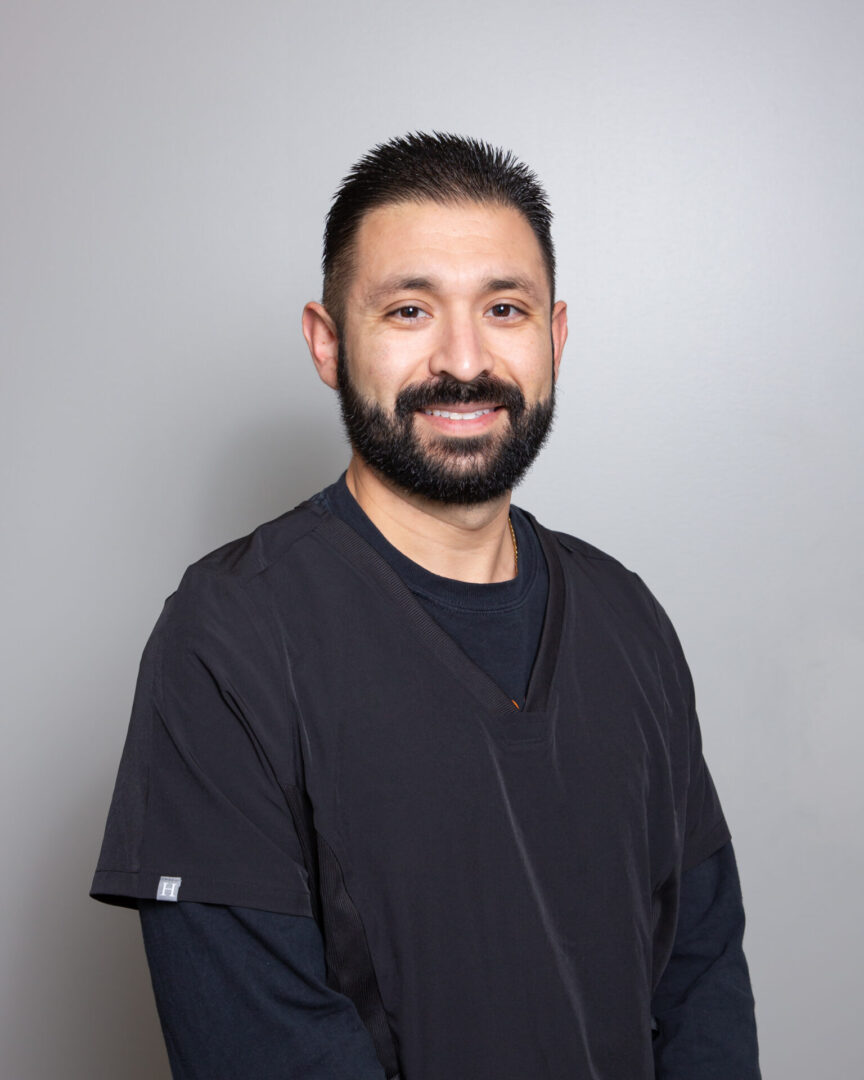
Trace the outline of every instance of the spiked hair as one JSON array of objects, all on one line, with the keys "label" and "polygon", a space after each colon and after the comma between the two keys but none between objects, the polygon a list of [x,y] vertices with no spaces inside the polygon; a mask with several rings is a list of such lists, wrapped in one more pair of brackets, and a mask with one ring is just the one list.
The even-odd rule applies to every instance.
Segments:
[{"label": "spiked hair", "polygon": [[356,162],[335,194],[326,220],[323,256],[323,304],[341,331],[345,313],[345,297],[353,268],[356,234],[366,212],[385,205],[417,201],[430,201],[446,204],[473,202],[515,208],[525,217],[537,238],[546,265],[553,302],[555,286],[555,258],[551,232],[551,213],[545,193],[535,174],[512,154],[482,141],[452,134],[415,132],[378,145]]}]

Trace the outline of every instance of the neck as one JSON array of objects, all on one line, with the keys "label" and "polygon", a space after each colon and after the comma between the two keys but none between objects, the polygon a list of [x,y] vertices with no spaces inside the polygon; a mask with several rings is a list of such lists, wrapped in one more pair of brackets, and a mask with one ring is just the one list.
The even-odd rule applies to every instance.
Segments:
[{"label": "neck", "polygon": [[387,540],[407,557],[434,574],[465,582],[490,583],[512,579],[516,572],[513,546],[508,521],[510,502],[509,493],[485,503],[466,506],[441,503],[403,491],[390,483],[355,454],[348,467],[346,479],[349,490],[365,513]]}]

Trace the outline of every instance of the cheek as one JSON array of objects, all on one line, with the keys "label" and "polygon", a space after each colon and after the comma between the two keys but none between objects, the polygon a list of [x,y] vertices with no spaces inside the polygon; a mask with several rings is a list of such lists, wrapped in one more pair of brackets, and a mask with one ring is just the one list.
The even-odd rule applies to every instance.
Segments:
[{"label": "cheek", "polygon": [[429,376],[424,353],[416,339],[419,335],[406,334],[396,341],[379,341],[367,350],[361,367],[365,392],[386,407],[392,407],[399,392],[407,386],[421,382]]},{"label": "cheek", "polygon": [[535,399],[545,398],[553,386],[553,352],[551,341],[541,341],[535,338],[530,341],[521,342],[501,358],[501,369],[517,382],[528,398]]}]

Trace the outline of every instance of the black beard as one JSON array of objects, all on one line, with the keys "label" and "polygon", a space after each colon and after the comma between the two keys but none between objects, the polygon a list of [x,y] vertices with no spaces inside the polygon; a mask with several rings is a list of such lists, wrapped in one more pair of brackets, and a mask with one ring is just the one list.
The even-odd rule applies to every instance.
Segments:
[{"label": "black beard", "polygon": [[[369,465],[400,488],[438,502],[465,505],[483,503],[503,495],[519,483],[550,434],[554,411],[554,382],[548,398],[529,408],[519,388],[494,376],[481,375],[470,382],[462,382],[448,375],[404,388],[397,397],[393,414],[386,413],[379,405],[363,400],[350,378],[347,359],[340,342],[338,364],[338,385],[343,423],[354,451]],[[504,432],[462,437],[438,436],[425,445],[416,437],[414,413],[419,409],[492,401],[508,410],[508,426]]]}]

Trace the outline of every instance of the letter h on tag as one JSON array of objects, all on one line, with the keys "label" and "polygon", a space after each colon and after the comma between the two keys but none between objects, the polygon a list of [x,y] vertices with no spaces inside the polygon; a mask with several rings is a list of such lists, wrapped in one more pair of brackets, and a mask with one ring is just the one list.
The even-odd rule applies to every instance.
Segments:
[{"label": "letter h on tag", "polygon": [[164,876],[160,878],[156,896],[156,900],[171,901],[178,901],[179,890],[182,880],[180,877],[170,877]]}]

